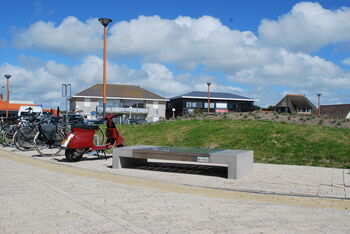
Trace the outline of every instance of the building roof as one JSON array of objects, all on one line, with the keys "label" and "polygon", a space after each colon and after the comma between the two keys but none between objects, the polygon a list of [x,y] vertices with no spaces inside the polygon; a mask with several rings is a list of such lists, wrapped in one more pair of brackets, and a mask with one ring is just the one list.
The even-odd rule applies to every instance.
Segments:
[{"label": "building roof", "polygon": [[297,113],[296,108],[311,108],[313,113],[316,109],[315,105],[307,99],[304,95],[294,94],[288,94],[280,101],[279,101],[275,107],[288,107],[290,108],[292,113]]},{"label": "building roof", "polygon": [[[139,87],[140,86],[129,85],[107,84],[107,95],[106,93],[107,98],[124,99],[136,99],[161,100],[166,101],[167,99],[154,93]],[[73,97],[99,98],[103,98],[103,84],[96,84],[74,95]]]},{"label": "building roof", "polygon": [[7,103],[7,101],[5,100],[0,99],[0,111],[4,111],[8,110],[9,111],[17,111],[18,113],[20,106],[38,106],[34,104],[18,103]]},{"label": "building roof", "polygon": [[[214,92],[210,92],[210,99],[226,100],[230,100],[249,101],[258,101],[258,100],[230,93]],[[208,92],[196,91],[191,91],[193,92],[185,93],[185,94],[170,98],[170,100],[175,99],[185,98],[194,99],[208,99]]]},{"label": "building roof", "polygon": [[339,118],[345,118],[348,116],[350,116],[350,104],[338,104],[334,105],[321,105],[320,111],[322,116],[328,117]]}]

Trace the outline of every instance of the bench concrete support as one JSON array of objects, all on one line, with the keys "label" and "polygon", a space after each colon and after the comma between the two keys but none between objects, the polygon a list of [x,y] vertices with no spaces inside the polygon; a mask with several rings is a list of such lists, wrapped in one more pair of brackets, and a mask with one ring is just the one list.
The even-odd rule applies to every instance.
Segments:
[{"label": "bench concrete support", "polygon": [[210,163],[220,164],[224,164],[228,165],[228,178],[231,179],[237,179],[242,177],[250,172],[253,168],[253,160],[254,158],[253,151],[235,150],[225,150],[220,152],[212,153],[210,155]]},{"label": "bench concrete support", "polygon": [[189,161],[201,163],[223,164],[228,166],[228,173],[227,177],[230,179],[237,179],[242,177],[249,173],[253,168],[253,162],[254,156],[253,151],[237,150],[218,150],[207,154],[199,153],[195,151],[191,152],[185,150],[186,154],[186,158],[182,153],[181,150],[185,148],[178,148],[174,147],[169,149],[175,149],[175,151],[164,151],[155,149],[151,149],[143,154],[139,152],[149,148],[155,148],[152,146],[138,145],[140,146],[135,146],[116,148],[113,149],[113,161],[112,168],[120,168],[133,167],[143,165],[147,163],[147,158],[157,159],[161,159],[185,161]]}]

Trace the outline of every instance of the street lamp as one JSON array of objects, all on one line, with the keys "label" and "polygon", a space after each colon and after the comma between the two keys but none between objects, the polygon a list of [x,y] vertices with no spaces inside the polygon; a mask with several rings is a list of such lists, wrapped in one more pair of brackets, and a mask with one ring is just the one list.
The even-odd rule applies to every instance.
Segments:
[{"label": "street lamp", "polygon": [[8,118],[8,114],[9,98],[9,80],[11,77],[11,75],[4,75],[4,76],[6,79],[6,88],[7,102],[6,117],[7,118]]},{"label": "street lamp", "polygon": [[177,109],[173,108],[172,109],[172,114],[173,114],[172,118],[175,119],[175,110]]},{"label": "street lamp", "polygon": [[112,20],[108,18],[99,18],[100,23],[104,26],[104,49],[103,66],[103,117],[105,117],[106,109],[106,58],[107,34],[107,27],[110,22],[112,22]]},{"label": "street lamp", "polygon": [[208,114],[210,111],[210,88],[211,82],[207,82],[208,88]]},{"label": "street lamp", "polygon": [[317,115],[320,116],[321,115],[321,111],[320,107],[321,109],[320,104],[320,99],[321,93],[317,93],[316,95],[318,96],[318,111]]}]

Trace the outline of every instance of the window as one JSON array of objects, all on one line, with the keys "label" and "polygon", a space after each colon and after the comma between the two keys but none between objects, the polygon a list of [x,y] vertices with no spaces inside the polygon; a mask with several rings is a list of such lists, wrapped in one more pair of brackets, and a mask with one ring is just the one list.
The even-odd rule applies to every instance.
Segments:
[{"label": "window", "polygon": [[[210,106],[211,109],[215,108],[215,103],[212,103],[211,101]],[[208,102],[204,103],[204,108],[208,108],[208,103],[206,103]]]}]

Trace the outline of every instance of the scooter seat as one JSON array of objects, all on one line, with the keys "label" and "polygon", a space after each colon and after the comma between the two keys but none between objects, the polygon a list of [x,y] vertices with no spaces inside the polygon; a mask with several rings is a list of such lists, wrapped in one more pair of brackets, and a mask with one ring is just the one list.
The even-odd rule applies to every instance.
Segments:
[{"label": "scooter seat", "polygon": [[99,128],[98,126],[94,125],[80,124],[75,125],[73,128],[77,128],[87,130],[98,130]]}]

